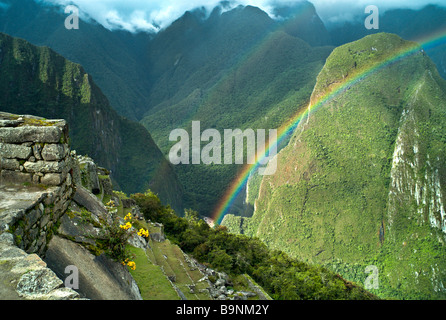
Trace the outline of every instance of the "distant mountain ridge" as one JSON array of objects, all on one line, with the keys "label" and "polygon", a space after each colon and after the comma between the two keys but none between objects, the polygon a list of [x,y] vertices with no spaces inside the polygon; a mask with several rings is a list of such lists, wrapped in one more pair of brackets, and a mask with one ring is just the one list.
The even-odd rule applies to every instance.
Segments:
[{"label": "distant mountain ridge", "polygon": [[182,210],[181,188],[172,167],[164,157],[145,128],[138,123],[126,119],[118,115],[111,107],[107,99],[96,85],[90,75],[79,65],[67,60],[47,47],[36,47],[23,40],[0,33],[0,110],[18,114],[38,114],[48,118],[62,118],[67,120],[71,129],[70,136],[73,148],[77,151],[95,158],[99,165],[110,168],[116,186],[127,193],[139,192],[150,187],[159,194],[163,201],[170,203],[175,209]]},{"label": "distant mountain ridge", "polygon": [[[333,48],[329,46],[311,46],[305,39],[312,43],[322,44],[328,37],[328,32],[317,17],[314,7],[308,2],[293,11],[288,21],[276,22],[258,8],[250,6],[240,6],[222,14],[217,7],[205,21],[197,12],[187,13],[165,30],[157,34],[152,43],[154,53],[149,55],[153,59],[153,70],[160,73],[152,101],[161,101],[147,112],[141,122],[150,131],[163,152],[167,154],[173,144],[168,139],[170,131],[177,128],[191,129],[191,121],[199,120],[203,129],[212,128],[219,130],[240,128],[265,129],[276,129],[299,108],[308,102],[316,76],[322,67],[325,60]],[[175,167],[183,182],[189,205],[204,215],[209,215],[241,167],[237,166],[180,166]]]},{"label": "distant mountain ridge", "polygon": [[146,44],[151,35],[142,33],[137,35],[122,31],[113,32],[104,28],[99,24],[93,21],[86,22],[81,19],[78,30],[66,30],[64,23],[68,15],[64,13],[64,8],[51,6],[42,2],[38,3],[33,0],[4,0],[8,6],[6,10],[0,10],[0,31],[9,35],[25,39],[34,45],[41,46],[47,46],[71,61],[81,64],[93,77],[119,114],[136,121],[141,115],[136,114],[136,106],[142,106],[146,104],[146,99],[143,95],[148,84],[145,77],[145,70],[142,66],[143,61],[137,56],[145,50]]}]

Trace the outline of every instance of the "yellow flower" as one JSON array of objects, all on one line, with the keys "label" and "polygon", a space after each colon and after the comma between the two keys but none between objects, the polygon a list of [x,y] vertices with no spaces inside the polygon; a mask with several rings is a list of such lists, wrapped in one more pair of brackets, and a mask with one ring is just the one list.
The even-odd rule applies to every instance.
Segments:
[{"label": "yellow flower", "polygon": [[149,237],[149,231],[142,228],[141,228],[138,233],[139,236],[146,237],[146,238]]},{"label": "yellow flower", "polygon": [[128,222],[124,225],[120,225],[120,228],[125,230],[129,230],[128,229],[132,228],[132,224],[129,222]]},{"label": "yellow flower", "polygon": [[136,268],[136,263],[132,261],[130,261],[126,264],[133,270],[137,269]]},{"label": "yellow flower", "polygon": [[131,213],[129,213],[123,218],[127,221],[127,220],[131,220],[132,218],[132,217]]}]

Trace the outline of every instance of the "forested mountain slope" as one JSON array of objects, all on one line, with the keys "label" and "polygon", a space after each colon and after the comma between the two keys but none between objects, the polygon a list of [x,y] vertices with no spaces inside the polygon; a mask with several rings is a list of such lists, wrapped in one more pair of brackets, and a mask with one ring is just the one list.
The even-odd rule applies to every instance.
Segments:
[{"label": "forested mountain slope", "polygon": [[[379,288],[376,292],[383,297],[404,298],[444,298],[446,224],[444,206],[446,167],[446,83],[439,75],[434,65],[421,48],[394,35],[382,33],[336,48],[330,56],[318,77],[311,102],[316,107],[323,97],[331,97],[301,122],[290,143],[278,156],[278,173],[263,179],[253,218],[243,219],[228,216],[223,223],[235,231],[258,237],[274,248],[280,248],[295,257],[315,263],[326,264],[350,280],[364,279],[366,266],[375,265],[379,271]],[[403,59],[392,59],[400,53],[414,48],[418,48]],[[342,88],[335,94],[329,93],[340,84]],[[348,85],[343,85],[359,75],[364,75]]]}]

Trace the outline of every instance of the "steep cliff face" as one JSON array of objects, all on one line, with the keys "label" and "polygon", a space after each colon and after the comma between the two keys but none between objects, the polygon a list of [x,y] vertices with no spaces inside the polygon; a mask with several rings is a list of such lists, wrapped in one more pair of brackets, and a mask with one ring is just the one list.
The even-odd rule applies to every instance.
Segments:
[{"label": "steep cliff face", "polygon": [[[302,121],[290,143],[278,156],[278,174],[263,178],[253,217],[249,219],[235,219],[229,216],[224,223],[247,234],[260,237],[272,247],[279,248],[299,258],[327,265],[348,279],[364,283],[367,275],[364,270],[370,265],[378,266],[379,273],[379,289],[375,292],[382,296],[404,298],[445,297],[445,217],[444,210],[445,182],[446,86],[430,59],[415,44],[389,34],[377,34],[335,49],[320,74],[311,99],[313,106],[340,84],[341,90]],[[398,52],[405,52],[415,48],[411,55],[403,59],[393,59]],[[344,84],[361,74],[365,75],[349,85]]]},{"label": "steep cliff face", "polygon": [[[436,98],[444,94],[430,70],[427,70],[422,77],[411,95],[408,103],[402,113],[392,161],[391,180],[389,191],[387,216],[389,225],[388,229],[393,231],[393,226],[403,217],[414,220],[419,225],[427,224],[441,231],[446,234],[446,219],[444,207],[444,172],[444,150],[441,145],[444,129],[440,125],[442,121],[435,120],[444,118],[444,110],[428,109],[423,106],[429,105],[434,106],[445,106]],[[401,211],[403,206],[408,206],[405,212]],[[425,130],[430,124],[432,131]],[[430,123],[432,118],[434,123]]]},{"label": "steep cliff face", "polygon": [[47,47],[36,47],[23,40],[0,34],[0,110],[20,114],[37,114],[43,117],[54,119],[65,119],[69,123],[72,148],[82,154],[88,154],[100,165],[109,169],[116,188],[128,193],[143,192],[149,188],[160,195],[161,199],[182,213],[182,189],[173,170],[145,128],[141,125],[121,117],[111,107],[107,99],[80,65],[70,62]]}]

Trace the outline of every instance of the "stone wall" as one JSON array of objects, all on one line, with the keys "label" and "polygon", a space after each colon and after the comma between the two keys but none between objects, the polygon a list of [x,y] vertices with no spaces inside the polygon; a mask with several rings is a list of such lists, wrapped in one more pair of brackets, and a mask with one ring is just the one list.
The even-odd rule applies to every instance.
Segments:
[{"label": "stone wall", "polygon": [[0,112],[0,183],[28,183],[41,184],[49,186],[60,186],[69,178],[67,162],[69,161],[70,153],[68,130],[68,126],[65,120],[46,120],[42,118],[27,116],[18,116]]},{"label": "stone wall", "polygon": [[70,154],[68,130],[67,122],[60,120],[46,120],[42,118],[30,116],[19,116],[0,112],[0,280],[0,300],[17,299],[79,299],[79,294],[71,289],[64,287],[63,283],[41,258],[45,256],[50,241],[70,203],[75,191],[72,174],[72,160]]},{"label": "stone wall", "polygon": [[46,120],[42,118],[30,116],[19,116],[0,112],[0,232],[7,231],[13,233],[16,244],[28,253],[34,253],[43,256],[53,233],[56,228],[60,218],[68,207],[75,190],[72,175],[72,170],[68,131],[68,124],[63,120]]}]

